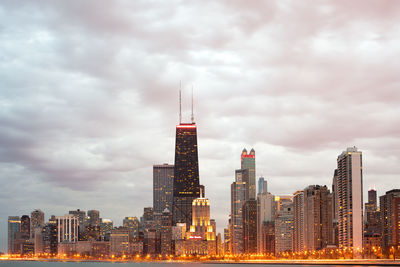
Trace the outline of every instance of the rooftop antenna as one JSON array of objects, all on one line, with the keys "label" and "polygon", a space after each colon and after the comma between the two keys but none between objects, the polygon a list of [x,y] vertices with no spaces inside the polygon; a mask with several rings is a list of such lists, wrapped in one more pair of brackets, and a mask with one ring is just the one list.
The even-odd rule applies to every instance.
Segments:
[{"label": "rooftop antenna", "polygon": [[181,89],[182,87],[181,82],[180,80],[180,84],[179,97],[179,124],[181,124],[182,115],[181,108]]},{"label": "rooftop antenna", "polygon": [[193,84],[192,87],[192,98],[191,113],[191,122],[194,123],[194,118],[193,105],[193,101],[194,103],[193,98]]}]

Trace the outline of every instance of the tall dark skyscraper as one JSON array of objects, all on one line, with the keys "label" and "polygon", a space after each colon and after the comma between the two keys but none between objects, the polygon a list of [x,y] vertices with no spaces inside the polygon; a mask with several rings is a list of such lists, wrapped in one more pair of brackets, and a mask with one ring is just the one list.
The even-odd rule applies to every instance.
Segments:
[{"label": "tall dark skyscraper", "polygon": [[191,225],[192,217],[192,201],[196,198],[200,197],[199,170],[198,163],[197,134],[197,128],[195,122],[191,123],[181,123],[176,126],[176,136],[175,161],[173,191],[173,224],[180,223],[186,223],[187,226]]},{"label": "tall dark skyscraper", "polygon": [[176,127],[175,161],[174,168],[173,195],[173,207],[172,211],[173,217],[173,226],[177,223],[186,223],[187,227],[191,225],[192,221],[192,201],[200,196],[199,172],[198,159],[197,134],[197,127],[194,121],[193,110],[193,91],[192,93],[192,106],[191,123],[182,123],[181,102],[181,95],[179,95],[180,112],[179,115],[179,123]]}]

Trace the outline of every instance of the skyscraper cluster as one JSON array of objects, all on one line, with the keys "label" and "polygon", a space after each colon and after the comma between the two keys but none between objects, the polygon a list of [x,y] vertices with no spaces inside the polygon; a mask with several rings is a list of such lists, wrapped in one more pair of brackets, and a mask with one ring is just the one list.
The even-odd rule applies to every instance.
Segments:
[{"label": "skyscraper cluster", "polygon": [[304,258],[311,257],[352,258],[371,257],[387,257],[392,253],[396,253],[400,242],[399,226],[400,222],[400,190],[392,190],[380,197],[380,206],[378,207],[376,190],[372,189],[368,191],[368,200],[363,210],[363,181],[362,152],[355,147],[350,147],[338,156],[337,163],[332,182],[332,191],[325,185],[310,185],[289,195],[274,195],[268,192],[267,181],[263,176],[258,179],[258,192],[255,197],[255,152],[253,148],[248,154],[245,148],[241,154],[241,169],[235,170],[235,180],[231,186],[231,211],[228,226],[224,231],[224,241],[223,246],[225,254],[242,255],[258,253],[271,257],[295,257]]},{"label": "skyscraper cluster", "polygon": [[122,226],[116,227],[111,219],[101,218],[99,210],[72,210],[62,216],[51,216],[46,223],[44,213],[39,209],[32,211],[30,215],[8,216],[8,254],[49,256],[105,258],[156,257],[166,258],[191,255],[204,256],[228,255],[232,256],[259,255],[266,257],[316,257],[371,257],[384,257],[395,253],[400,244],[400,189],[390,190],[380,197],[378,206],[377,193],[373,188],[368,193],[368,201],[363,208],[363,181],[362,152],[355,147],[348,148],[337,157],[337,167],[334,171],[331,190],[325,185],[310,185],[289,195],[274,195],[269,192],[267,180],[261,176],[256,184],[256,152],[252,148],[249,153],[245,148],[240,155],[240,169],[234,170],[234,180],[231,185],[231,205],[228,226],[224,231],[224,241],[217,232],[215,220],[210,217],[210,200],[205,197],[205,187],[200,184],[197,137],[197,127],[192,114],[192,123],[181,123],[181,117],[176,129],[175,158],[174,165],[165,163],[153,165],[153,207],[144,207],[142,217],[127,216],[123,219]]},{"label": "skyscraper cluster", "polygon": [[[199,169],[197,143],[197,128],[192,114],[192,123],[182,123],[180,115],[180,121],[176,128],[175,161],[174,165],[162,164],[153,166],[153,206],[144,208],[143,217],[124,217],[121,227],[114,227],[111,219],[101,219],[99,210],[91,210],[87,212],[80,210],[74,210],[63,216],[51,216],[49,222],[45,223],[44,214],[41,210],[32,211],[31,216],[9,216],[8,227],[8,253],[21,255],[64,256],[79,255],[83,257],[105,258],[142,256],[165,257],[189,255],[214,255],[222,253],[221,244],[221,235],[216,234],[216,222],[210,216],[210,201],[205,196],[205,187],[199,183]],[[252,181],[251,192],[254,201],[255,191],[255,175],[252,171],[251,176]],[[252,212],[255,208],[254,202],[249,208]],[[250,162],[244,161],[244,165]]]}]

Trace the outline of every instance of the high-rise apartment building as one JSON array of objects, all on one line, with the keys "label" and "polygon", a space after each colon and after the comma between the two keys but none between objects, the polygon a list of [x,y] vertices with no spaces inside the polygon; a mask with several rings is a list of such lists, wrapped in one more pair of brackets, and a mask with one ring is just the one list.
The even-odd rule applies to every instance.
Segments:
[{"label": "high-rise apartment building", "polygon": [[120,256],[129,254],[130,249],[129,236],[129,231],[127,228],[123,227],[119,227],[111,230],[110,239],[110,255],[113,256]]},{"label": "high-rise apartment building", "polygon": [[351,147],[338,156],[337,163],[337,192],[338,222],[339,248],[344,248],[353,249],[354,257],[359,257],[363,248],[363,184],[362,161],[362,152],[358,151],[356,147]]},{"label": "high-rise apartment building", "polygon": [[139,234],[139,227],[140,229],[139,221],[137,217],[125,217],[123,220],[123,227],[127,228],[129,231],[130,240],[133,241],[134,241],[138,240]]},{"label": "high-rise apartment building", "polygon": [[258,194],[260,194],[268,192],[267,179],[266,181],[264,177],[260,177],[258,181]]},{"label": "high-rise apartment building", "polygon": [[293,212],[294,216],[293,221],[293,250],[296,252],[302,252],[306,250],[305,239],[306,234],[305,231],[305,221],[304,223],[305,217],[304,196],[304,192],[303,190],[299,190],[294,193],[293,202]]},{"label": "high-rise apartment building", "polygon": [[304,249],[311,251],[320,250],[325,248],[332,243],[333,237],[332,220],[333,220],[331,196],[329,190],[326,186],[312,185],[304,189],[304,238]]},{"label": "high-rise apartment building", "polygon": [[241,169],[248,169],[249,171],[249,199],[256,199],[256,171],[255,154],[255,150],[251,149],[250,153],[248,154],[246,149],[243,149],[241,156]]},{"label": "high-rise apartment building", "polygon": [[271,227],[273,228],[275,217],[275,196],[268,192],[258,193],[257,198],[257,247],[259,253],[269,253],[274,252],[274,248],[271,248],[271,243],[272,241],[268,243],[267,241],[272,239],[271,235],[275,231],[271,231]]},{"label": "high-rise apartment building", "polygon": [[257,200],[253,199],[249,199],[244,203],[243,208],[242,216],[243,224],[243,251],[248,254],[253,254],[257,253]]},{"label": "high-rise apartment building", "polygon": [[392,189],[394,190],[387,191],[385,195],[380,196],[380,210],[381,214],[382,236],[382,247],[385,254],[389,254],[389,250],[392,246],[397,248],[400,244],[400,189]]},{"label": "high-rise apartment building", "polygon": [[100,236],[102,241],[109,241],[110,235],[113,228],[113,221],[110,219],[108,219],[102,218],[100,224]]},{"label": "high-rise apartment building", "polygon": [[30,230],[31,240],[34,240],[35,230],[37,228],[43,229],[42,228],[45,224],[44,213],[39,209],[37,209],[31,212],[30,226]]},{"label": "high-rise apartment building", "polygon": [[87,224],[90,226],[100,226],[100,215],[98,210],[88,210],[87,215]]},{"label": "high-rise apartment building", "polygon": [[167,255],[171,255],[173,251],[172,250],[172,215],[170,211],[166,208],[162,213],[161,222],[161,232],[160,234],[161,238],[160,254],[165,256]]},{"label": "high-rise apartment building", "polygon": [[21,218],[21,231],[20,231],[24,238],[29,239],[30,237],[30,217],[27,215],[23,215]]},{"label": "high-rise apartment building", "polygon": [[199,172],[198,159],[197,132],[197,125],[194,123],[181,123],[176,126],[176,135],[175,158],[174,170],[173,189],[173,206],[172,210],[173,216],[173,224],[180,223],[186,223],[187,226],[191,225],[192,219],[192,201],[200,196]]},{"label": "high-rise apartment building", "polygon": [[293,239],[293,222],[294,218],[293,209],[293,196],[277,196],[275,198],[277,210],[275,221],[275,255],[284,252],[289,252],[293,251],[292,241]]},{"label": "high-rise apartment building", "polygon": [[58,216],[56,217],[57,229],[57,239],[58,243],[75,243],[78,241],[79,227],[78,229],[79,223],[79,221],[77,216],[70,214],[69,214],[62,216]]},{"label": "high-rise apartment building", "polygon": [[154,212],[158,213],[162,213],[165,209],[172,210],[173,196],[173,189],[174,165],[170,165],[166,163],[162,165],[154,165],[153,168],[153,208]]},{"label": "high-rise apartment building", "polygon": [[244,203],[248,200],[249,192],[249,170],[247,169],[235,170],[235,182],[231,186],[231,238],[232,254],[242,254],[244,249],[243,245],[243,217],[242,212]]},{"label": "high-rise apartment building", "polygon": [[19,216],[9,216],[8,219],[8,254],[12,254],[16,253],[15,244],[16,236],[19,231],[20,233],[20,230],[21,220]]},{"label": "high-rise apartment building", "polygon": [[78,219],[79,223],[79,235],[81,238],[84,234],[85,229],[86,225],[86,212],[79,209],[75,210],[69,211],[69,214],[75,215]]}]

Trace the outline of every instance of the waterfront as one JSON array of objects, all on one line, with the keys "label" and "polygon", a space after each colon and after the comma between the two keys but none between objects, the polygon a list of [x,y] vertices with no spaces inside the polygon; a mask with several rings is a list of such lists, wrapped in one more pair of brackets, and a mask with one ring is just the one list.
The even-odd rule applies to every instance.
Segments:
[{"label": "waterfront", "polygon": [[344,260],[324,261],[325,260],[317,261],[312,260],[298,261],[259,261],[237,262],[232,261],[228,262],[217,261],[213,262],[189,262],[185,261],[179,262],[174,261],[166,262],[143,262],[121,261],[65,261],[21,260],[0,260],[0,267],[37,267],[41,266],[48,267],[87,267],[98,266],[102,267],[115,266],[115,264],[123,264],[124,266],[145,267],[153,266],[162,267],[171,267],[181,265],[188,266],[186,267],[195,266],[220,267],[224,265],[229,265],[234,264],[235,267],[241,267],[258,265],[267,266],[274,266],[276,267],[289,265],[294,267],[299,266],[333,266],[389,266],[400,265],[400,261],[386,260],[350,260],[342,261]]}]

